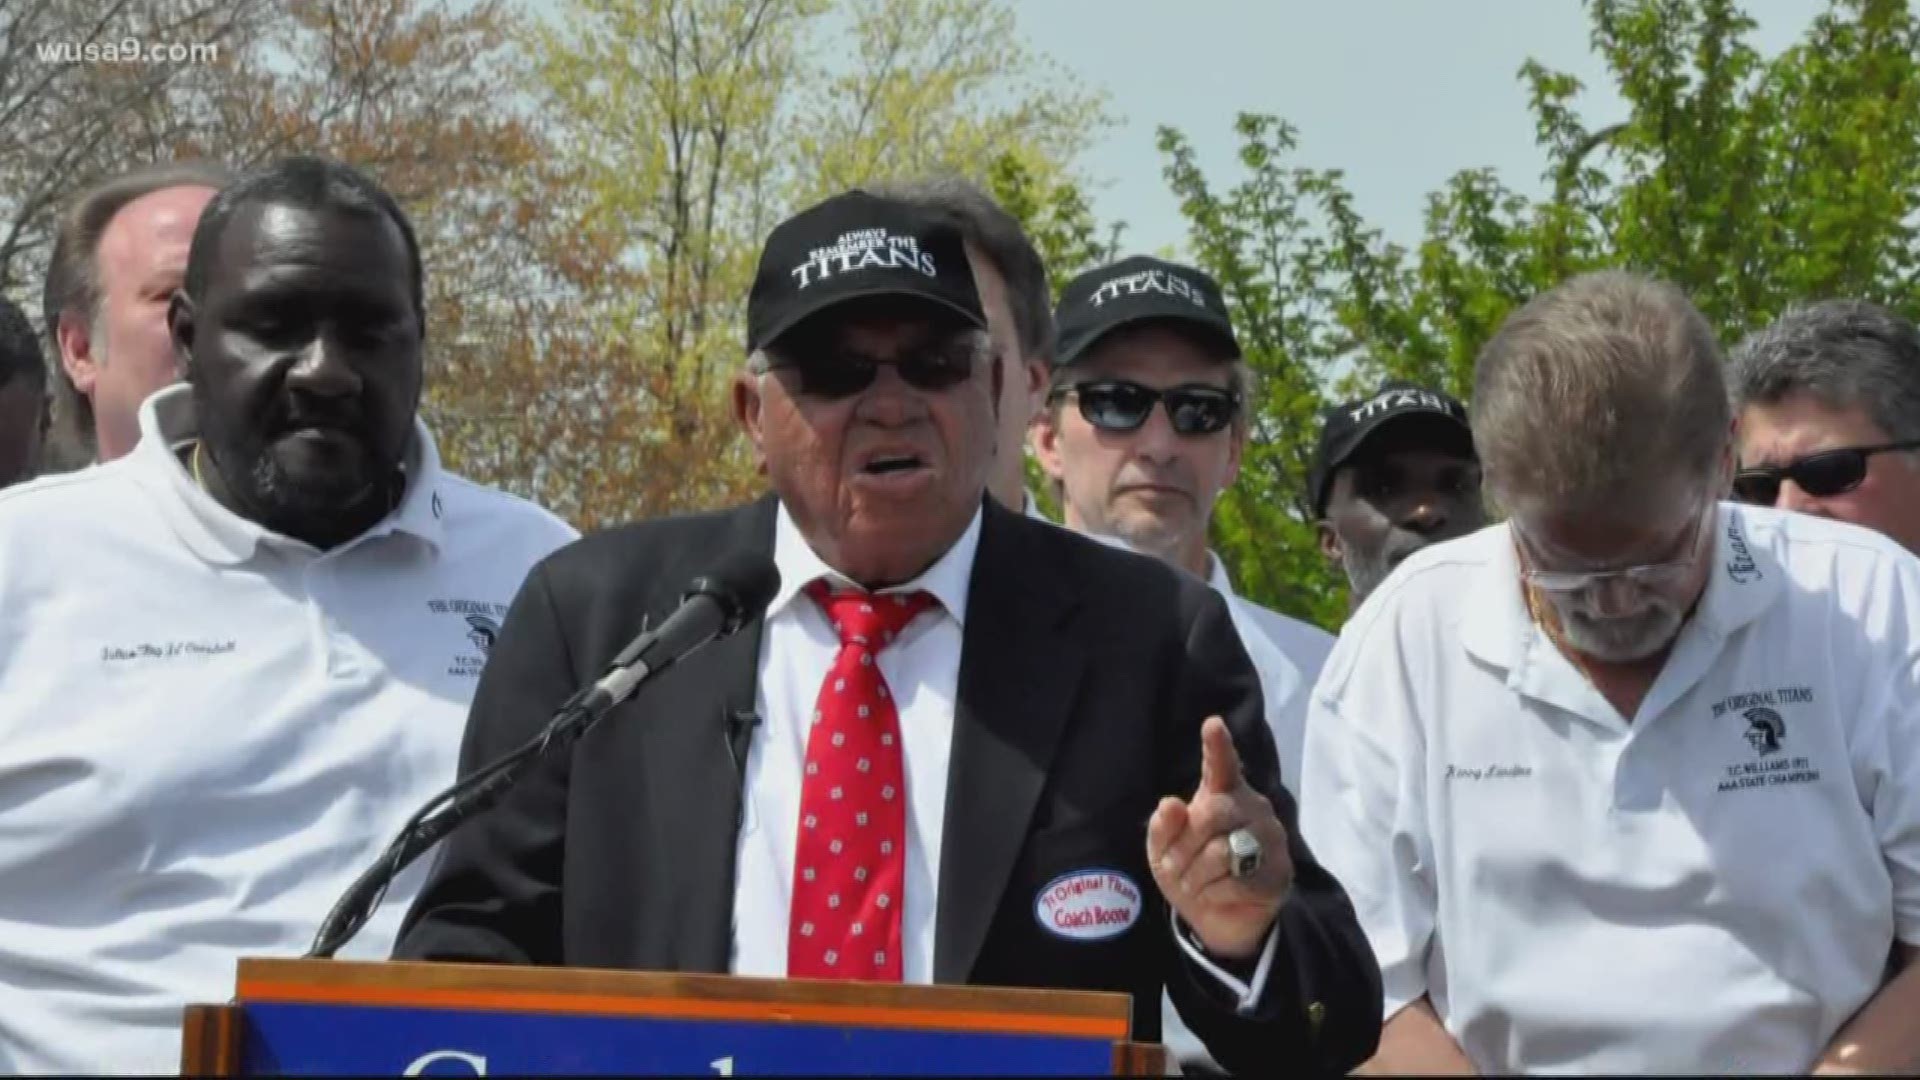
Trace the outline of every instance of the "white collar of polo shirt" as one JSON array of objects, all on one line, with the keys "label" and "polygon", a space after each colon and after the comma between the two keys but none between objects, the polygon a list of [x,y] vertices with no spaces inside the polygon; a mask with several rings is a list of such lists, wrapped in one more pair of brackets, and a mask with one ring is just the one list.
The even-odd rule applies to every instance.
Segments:
[{"label": "white collar of polo shirt", "polygon": [[[1510,525],[1502,523],[1490,557],[1475,573],[1468,588],[1460,629],[1461,646],[1476,659],[1507,671],[1507,688],[1595,720],[1613,715],[1611,707],[1552,643],[1527,612]],[[1692,617],[1684,625],[1666,665],[1642,705],[1642,713],[1655,716],[1694,683],[1713,662],[1724,639],[1763,614],[1779,594],[1784,572],[1770,554],[1752,545],[1745,516],[1737,504],[1721,502],[1715,510],[1713,564],[1704,593]]]},{"label": "white collar of polo shirt", "polygon": [[[177,383],[150,396],[139,411],[140,440],[127,460],[155,499],[164,517],[186,545],[207,564],[234,566],[251,558],[260,543],[271,542],[311,549],[304,542],[274,533],[230,511],[202,489],[176,455],[176,448],[199,436],[190,386]],[[414,420],[414,437],[407,453],[407,488],[398,507],[369,529],[326,554],[335,554],[397,531],[416,537],[437,548],[444,542],[443,507],[439,491],[442,470],[433,438],[418,417]]]},{"label": "white collar of polo shirt", "polygon": [[[780,577],[780,586],[765,615],[769,621],[787,609],[810,583],[825,577],[837,585],[859,588],[857,584],[826,564],[802,535],[784,503],[777,503],[774,551],[774,562]],[[936,598],[942,610],[964,629],[971,576],[983,520],[983,511],[977,509],[967,528],[949,549],[916,579],[905,584],[878,590],[881,595],[925,590]]]}]

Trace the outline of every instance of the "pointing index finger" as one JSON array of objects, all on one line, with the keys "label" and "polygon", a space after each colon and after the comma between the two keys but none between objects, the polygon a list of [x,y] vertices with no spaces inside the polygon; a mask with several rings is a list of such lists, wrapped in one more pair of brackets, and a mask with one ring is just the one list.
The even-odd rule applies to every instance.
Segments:
[{"label": "pointing index finger", "polygon": [[1202,727],[1202,790],[1223,794],[1233,792],[1242,782],[1242,764],[1225,722],[1218,715],[1207,718]]}]

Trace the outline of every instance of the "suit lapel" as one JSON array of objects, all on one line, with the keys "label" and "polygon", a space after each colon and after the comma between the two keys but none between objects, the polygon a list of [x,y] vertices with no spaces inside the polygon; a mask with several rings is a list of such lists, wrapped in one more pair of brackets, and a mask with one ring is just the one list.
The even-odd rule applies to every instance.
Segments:
[{"label": "suit lapel", "polygon": [[1075,640],[1057,632],[1074,604],[1054,547],[1037,530],[1054,527],[1026,521],[988,501],[970,583],[959,679],[937,895],[934,978],[937,983],[967,983],[1025,838],[1063,729],[1085,658]]},{"label": "suit lapel", "polygon": [[[662,912],[673,939],[669,947],[676,969],[726,973],[731,958],[735,864],[742,805],[740,777],[727,737],[737,717],[751,717],[756,701],[759,650],[765,621],[758,618],[732,636],[709,645],[678,663],[668,692],[656,696],[637,727],[643,732],[642,773],[653,823],[641,887],[651,895],[668,894]],[[773,555],[774,502],[769,496],[729,516],[707,551],[713,554],[743,548]]]}]

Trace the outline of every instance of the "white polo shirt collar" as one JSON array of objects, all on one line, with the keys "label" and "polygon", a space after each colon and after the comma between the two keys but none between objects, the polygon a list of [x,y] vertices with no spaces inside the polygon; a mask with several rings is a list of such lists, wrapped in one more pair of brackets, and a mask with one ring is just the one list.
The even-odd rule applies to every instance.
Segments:
[{"label": "white polo shirt collar", "polygon": [[[163,518],[195,556],[214,566],[235,566],[252,559],[262,544],[313,551],[312,547],[296,539],[279,535],[235,513],[211,497],[193,478],[178,456],[179,450],[200,436],[190,387],[180,384],[158,391],[143,404],[139,413],[141,438],[124,465],[135,473],[142,488],[152,495]],[[367,531],[335,550],[343,551],[376,538],[402,531],[439,549],[444,540],[444,506],[439,491],[443,475],[436,445],[426,427],[416,416],[412,441],[406,456],[407,487],[399,505]]]}]

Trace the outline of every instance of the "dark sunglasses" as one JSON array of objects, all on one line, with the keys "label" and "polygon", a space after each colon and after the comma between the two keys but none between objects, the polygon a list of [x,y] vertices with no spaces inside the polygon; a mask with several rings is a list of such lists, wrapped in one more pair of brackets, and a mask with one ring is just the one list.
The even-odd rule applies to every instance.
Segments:
[{"label": "dark sunglasses", "polygon": [[1159,390],[1126,380],[1088,381],[1057,389],[1051,396],[1056,403],[1069,395],[1077,398],[1079,414],[1091,424],[1106,431],[1130,432],[1144,425],[1156,404],[1164,401],[1169,421],[1174,431],[1183,436],[1196,436],[1216,433],[1226,428],[1238,416],[1242,396],[1234,390],[1200,384],[1190,384]]},{"label": "dark sunglasses", "polygon": [[1834,449],[1817,452],[1779,466],[1759,466],[1738,470],[1733,481],[1733,492],[1740,501],[1752,504],[1771,506],[1776,504],[1783,481],[1790,479],[1809,495],[1819,498],[1835,496],[1856,488],[1866,476],[1869,456],[1882,452],[1920,449],[1920,440],[1880,445]]},{"label": "dark sunglasses", "polygon": [[883,364],[892,366],[902,380],[915,389],[930,392],[943,391],[965,382],[974,372],[977,353],[970,343],[955,343],[950,345],[915,351],[896,360],[879,361],[870,357],[844,352],[808,352],[802,357],[769,357],[765,370],[789,369],[797,373],[801,394],[828,400],[847,398],[864,391],[874,383]]}]

